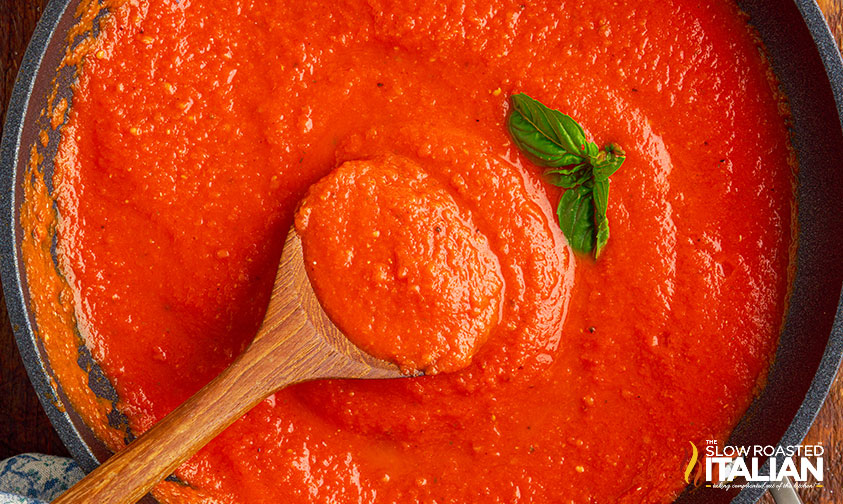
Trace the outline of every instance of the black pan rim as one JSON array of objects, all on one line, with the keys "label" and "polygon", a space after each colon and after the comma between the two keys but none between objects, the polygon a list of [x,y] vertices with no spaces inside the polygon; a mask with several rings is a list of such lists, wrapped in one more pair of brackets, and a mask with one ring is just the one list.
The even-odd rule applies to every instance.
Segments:
[{"label": "black pan rim", "polygon": [[[17,345],[30,380],[51,423],[74,458],[84,470],[90,471],[100,463],[67,412],[57,401],[51,382],[51,374],[37,342],[22,278],[23,268],[21,253],[19,248],[18,209],[15,186],[25,116],[32,98],[33,86],[50,42],[55,34],[61,18],[73,0],[50,0],[37,24],[20,66],[8,106],[0,146],[0,224],[3,228],[0,238],[0,275],[8,313]],[[837,308],[832,328],[819,365],[804,400],[778,444],[782,446],[799,444],[810,429],[831,387],[843,357],[843,294],[838,299]],[[836,42],[820,9],[815,0],[794,0],[815,43],[824,67],[835,102],[840,123],[843,129],[843,61]],[[757,502],[766,491],[766,487],[749,487],[743,489],[731,502],[735,504],[749,504]]]},{"label": "black pan rim", "polygon": [[31,99],[34,83],[44,57],[61,19],[72,0],[50,0],[43,11],[21,62],[7,109],[0,146],[0,224],[4,230],[0,239],[0,277],[7,309],[18,349],[30,380],[49,419],[62,441],[78,464],[88,472],[100,463],[74,424],[66,409],[57,402],[45,358],[38,346],[29,308],[23,288],[23,264],[19,247],[18,208],[15,189],[16,175],[25,115]]},{"label": "black pan rim", "polygon": [[[805,398],[784,434],[778,442],[778,446],[796,445],[802,442],[811,427],[823,404],[834,381],[843,356],[843,292],[838,297],[837,308],[831,332],[820,362]],[[815,0],[794,0],[815,43],[827,75],[837,109],[839,124],[843,129],[843,62],[840,51],[823,14]],[[732,504],[751,504],[757,502],[766,492],[769,485],[745,488],[732,500]],[[766,471],[769,466],[769,459],[763,466]]]}]

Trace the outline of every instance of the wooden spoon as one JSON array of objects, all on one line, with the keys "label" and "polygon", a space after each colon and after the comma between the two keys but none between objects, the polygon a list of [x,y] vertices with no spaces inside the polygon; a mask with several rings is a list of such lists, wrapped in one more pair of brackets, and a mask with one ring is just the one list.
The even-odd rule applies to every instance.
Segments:
[{"label": "wooden spoon", "polygon": [[263,323],[251,345],[221,374],[132,443],[116,454],[55,500],[54,504],[82,503],[115,504],[135,503],[156,484],[169,475],[181,464],[235,421],[275,391],[291,384],[317,379],[332,378],[398,378],[403,376],[395,365],[370,356],[351,343],[327,317],[316,297],[304,267],[301,241],[295,230],[291,230],[284,247],[271,297]]}]

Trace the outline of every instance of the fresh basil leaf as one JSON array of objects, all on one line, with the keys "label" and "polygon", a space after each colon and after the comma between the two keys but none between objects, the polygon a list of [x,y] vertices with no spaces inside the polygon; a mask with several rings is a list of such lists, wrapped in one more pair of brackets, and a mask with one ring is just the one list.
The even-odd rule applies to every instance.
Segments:
[{"label": "fresh basil leaf", "polygon": [[521,93],[511,97],[512,109],[508,122],[509,131],[519,148],[538,160],[540,165],[556,167],[576,163],[572,156],[580,158],[584,157],[583,148],[587,144],[584,132],[580,125],[570,117],[558,111],[549,108],[525,94]]},{"label": "fresh basil leaf", "polygon": [[[548,173],[548,179],[551,184],[555,186],[565,188],[567,189],[575,187],[589,181],[593,176],[590,170],[586,169],[582,169],[569,173]],[[579,165],[583,167],[588,165]]]},{"label": "fresh basil leaf", "polygon": [[564,148],[547,139],[533,124],[525,119],[519,112],[513,111],[508,120],[508,128],[513,139],[518,148],[530,157],[532,161],[541,166],[565,166],[562,164],[570,154],[564,150]]},{"label": "fresh basil leaf", "polygon": [[609,238],[609,228],[607,214],[610,183],[608,179],[599,181],[595,179],[593,191],[592,189],[595,211],[595,224],[597,228],[595,248],[595,260],[599,257]]},{"label": "fresh basil leaf", "polygon": [[607,154],[611,154],[621,158],[626,156],[625,152],[619,144],[613,143],[608,143],[604,148]]},{"label": "fresh basil leaf", "polygon": [[604,218],[598,221],[597,228],[597,233],[595,247],[594,251],[595,259],[599,259],[600,256],[610,237],[608,218]]},{"label": "fresh basil leaf", "polygon": [[593,159],[597,157],[599,153],[599,150],[597,146],[594,142],[586,142],[585,147],[585,152],[587,156],[591,159]]},{"label": "fresh basil leaf", "polygon": [[593,187],[595,206],[595,211],[605,216],[608,208],[608,199],[610,183],[608,180],[600,181],[595,180]]},{"label": "fresh basil leaf", "polygon": [[534,102],[550,115],[554,119],[548,122],[558,138],[563,140],[566,146],[567,151],[582,157],[584,149],[587,144],[584,130],[573,118],[554,109],[550,109],[539,102],[534,100]]},{"label": "fresh basil leaf", "polygon": [[610,144],[606,146],[605,151],[598,156],[598,161],[593,165],[594,169],[594,175],[596,180],[606,180],[620,168],[625,159],[625,153],[620,147],[615,144]]},{"label": "fresh basil leaf", "polygon": [[508,128],[515,144],[538,165],[550,168],[545,174],[550,184],[566,189],[559,200],[557,212],[560,227],[572,248],[581,253],[594,253],[595,259],[599,257],[610,237],[608,218],[609,177],[619,169],[625,160],[626,154],[620,146],[610,143],[601,151],[594,142],[587,141],[582,127],[570,117],[556,110],[549,108],[525,94],[511,95],[512,111],[508,120]]},{"label": "fresh basil leaf", "polygon": [[595,208],[592,190],[583,184],[575,188],[566,190],[560,199],[557,209],[557,215],[560,227],[562,231],[572,248],[579,252],[588,254],[592,252],[595,242]]},{"label": "fresh basil leaf", "polygon": [[595,179],[603,181],[606,180],[618,170],[623,163],[624,159],[620,158],[621,159],[599,161],[593,165],[593,171]]},{"label": "fresh basil leaf", "polygon": [[557,168],[546,170],[545,174],[557,174],[568,175],[576,173],[589,167],[589,164],[585,162],[581,162],[583,163],[577,164],[570,168]]},{"label": "fresh basil leaf", "polygon": [[555,165],[555,167],[567,166],[583,162],[585,160],[582,156],[574,154],[567,153],[559,157],[558,161],[559,165]]}]

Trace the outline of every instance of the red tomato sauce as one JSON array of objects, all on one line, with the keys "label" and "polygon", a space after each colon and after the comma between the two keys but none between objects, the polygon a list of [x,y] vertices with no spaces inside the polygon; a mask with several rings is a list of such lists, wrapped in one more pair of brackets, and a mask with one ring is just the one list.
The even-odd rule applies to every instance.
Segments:
[{"label": "red tomato sauce", "polygon": [[[689,441],[726,438],[763,382],[786,308],[794,233],[793,165],[783,101],[753,33],[731,0],[640,0],[628,5],[608,0],[503,2],[492,0],[277,2],[214,0],[139,0],[112,8],[84,59],[57,157],[58,252],[69,295],[57,297],[48,262],[50,217],[43,187],[29,189],[24,224],[34,225],[26,246],[30,283],[52,288],[33,300],[40,322],[57,313],[45,304],[59,298],[115,389],[133,433],[142,433],[226,367],[254,336],[265,310],[285,235],[308,188],[345,161],[369,160],[374,178],[401,170],[371,161],[401,155],[412,182],[387,186],[392,195],[415,194],[428,202],[389,201],[386,207],[420,212],[377,255],[403,243],[410,250],[431,237],[429,223],[440,220],[457,262],[449,264],[433,248],[420,253],[437,274],[469,270],[454,280],[428,277],[419,288],[431,293],[448,280],[459,290],[453,299],[432,295],[434,306],[406,300],[406,288],[373,299],[348,293],[322,296],[337,318],[377,315],[372,324],[410,334],[411,318],[425,323],[420,334],[408,337],[405,364],[463,371],[386,382],[322,381],[291,387],[266,400],[176,471],[183,483],[160,484],[155,495],[164,502],[537,502],[669,502],[681,491]],[[576,118],[598,145],[617,141],[628,157],[614,177],[608,211],[613,236],[598,262],[570,253],[553,214],[559,194],[515,148],[506,133],[507,96],[522,91]],[[355,220],[376,213],[359,192],[313,206],[314,213],[344,207]],[[93,424],[100,406],[82,400],[85,384],[63,380],[75,405]],[[427,331],[443,333],[444,344],[466,347],[452,363],[427,346]],[[354,220],[342,234],[354,248],[367,244],[367,223]],[[53,349],[50,358],[60,378],[77,364]],[[333,266],[340,278],[354,285],[363,268]],[[72,346],[72,333],[61,347],[42,325],[48,349]],[[325,183],[340,191],[350,174],[340,173]],[[324,258],[340,257],[329,243]],[[406,268],[422,268],[408,254]],[[413,317],[395,320],[403,308]],[[123,441],[109,434],[113,449]]]},{"label": "red tomato sauce", "polygon": [[348,161],[311,187],[296,214],[295,229],[301,235],[306,269],[322,305],[341,330],[359,346],[372,355],[396,363],[408,374],[418,370],[430,374],[453,371],[466,367],[498,321],[503,283],[499,263],[486,238],[464,207],[435,176],[410,159],[396,155],[368,160]]}]

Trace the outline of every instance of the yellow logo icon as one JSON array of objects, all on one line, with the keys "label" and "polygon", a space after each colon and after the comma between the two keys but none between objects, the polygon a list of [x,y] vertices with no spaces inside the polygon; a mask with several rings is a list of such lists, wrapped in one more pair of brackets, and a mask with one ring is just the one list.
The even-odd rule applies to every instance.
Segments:
[{"label": "yellow logo icon", "polygon": [[697,462],[698,458],[698,450],[694,443],[689,441],[692,448],[692,456],[686,469],[684,473],[684,478],[685,482],[689,484],[690,482],[689,478]]}]

